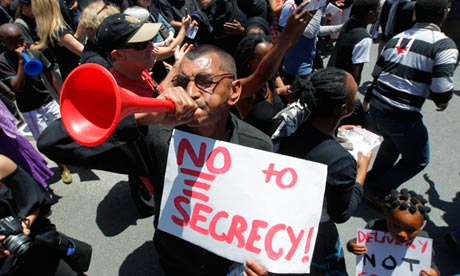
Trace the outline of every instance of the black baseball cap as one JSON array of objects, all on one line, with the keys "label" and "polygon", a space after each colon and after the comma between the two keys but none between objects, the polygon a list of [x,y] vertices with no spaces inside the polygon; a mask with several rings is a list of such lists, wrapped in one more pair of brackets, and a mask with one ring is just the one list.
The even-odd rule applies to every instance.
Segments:
[{"label": "black baseball cap", "polygon": [[105,18],[99,26],[96,36],[98,45],[102,50],[108,52],[120,48],[128,44],[148,41],[153,39],[158,32],[162,24],[160,23],[145,23],[134,17],[120,13],[116,13]]}]

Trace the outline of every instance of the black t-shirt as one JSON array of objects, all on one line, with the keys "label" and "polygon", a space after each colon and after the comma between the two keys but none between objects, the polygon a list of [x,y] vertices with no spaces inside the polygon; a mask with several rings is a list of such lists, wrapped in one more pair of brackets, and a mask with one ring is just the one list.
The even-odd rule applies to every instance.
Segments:
[{"label": "black t-shirt", "polygon": [[[65,80],[69,73],[75,68],[79,65],[80,57],[69,50],[65,47],[58,45],[58,41],[54,41],[54,46],[52,46],[50,42],[49,48],[53,55],[59,65],[59,68],[62,76],[62,80]],[[66,28],[61,27],[56,30],[59,40],[66,34],[74,35],[71,31]]]},{"label": "black t-shirt", "polygon": [[254,126],[266,134],[270,136],[273,134],[273,118],[278,112],[282,110],[285,106],[280,96],[276,93],[274,85],[274,81],[270,80],[269,83],[273,99],[272,103],[268,102],[265,98],[266,88],[261,89],[256,95],[253,105],[250,111],[244,120],[248,123]]},{"label": "black t-shirt", "polygon": [[[21,112],[28,112],[38,108],[43,105],[51,101],[52,97],[39,76],[29,76],[25,75],[25,82],[23,91],[13,91],[16,95],[16,100],[18,108]],[[14,52],[6,51],[0,55],[0,79],[11,88],[10,81],[11,78],[15,77],[18,69],[18,58]],[[48,68],[50,64],[46,57],[38,51],[34,50],[29,50],[28,53],[31,59],[36,59],[42,62],[44,68]]]},{"label": "black t-shirt", "polygon": [[112,63],[110,59],[106,56],[106,54],[101,51],[96,44],[95,45],[92,41],[88,40],[84,47],[81,58],[81,64],[88,63],[93,63],[98,64],[104,67],[109,70],[112,68]]},{"label": "black t-shirt", "polygon": [[236,20],[244,26],[246,25],[246,15],[241,10],[237,4],[236,0],[229,0],[227,1],[215,1],[210,7],[192,15],[192,19],[197,21],[199,25],[199,29],[195,38],[195,42],[199,44],[212,44],[225,50],[229,53],[233,55],[238,44],[244,36],[243,35],[233,34],[229,35],[224,28],[224,24]]},{"label": "black t-shirt", "polygon": [[291,136],[282,139],[280,145],[279,153],[286,155],[320,163],[328,166],[325,196],[327,203],[327,214],[331,220],[337,223],[341,223],[347,221],[356,209],[362,199],[363,189],[361,185],[356,182],[357,164],[353,156],[336,141],[333,137],[329,136],[310,126],[309,121],[302,124]]}]

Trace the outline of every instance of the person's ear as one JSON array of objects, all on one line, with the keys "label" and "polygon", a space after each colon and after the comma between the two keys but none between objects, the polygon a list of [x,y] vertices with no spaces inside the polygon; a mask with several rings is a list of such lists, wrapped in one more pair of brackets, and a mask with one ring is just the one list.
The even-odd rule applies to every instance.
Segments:
[{"label": "person's ear", "polygon": [[110,52],[110,56],[111,56],[113,60],[115,60],[119,59],[123,57],[123,53],[120,51],[116,49],[115,49]]},{"label": "person's ear", "polygon": [[353,112],[354,108],[354,104],[353,106],[349,103],[344,103],[340,106],[339,115],[340,113],[340,117],[344,117],[349,115]]},{"label": "person's ear", "polygon": [[239,80],[236,80],[232,81],[231,89],[231,93],[229,98],[228,101],[229,106],[231,106],[235,105],[238,101],[241,95],[242,87],[241,81]]},{"label": "person's ear", "polygon": [[426,225],[427,221],[428,220],[424,220],[420,229],[421,230],[423,230]]}]

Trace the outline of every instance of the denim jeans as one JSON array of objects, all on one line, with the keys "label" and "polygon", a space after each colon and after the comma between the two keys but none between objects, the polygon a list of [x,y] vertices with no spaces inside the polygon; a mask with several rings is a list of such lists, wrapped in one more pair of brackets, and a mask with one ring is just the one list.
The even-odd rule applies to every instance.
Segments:
[{"label": "denim jeans", "polygon": [[428,165],[430,156],[428,132],[421,118],[414,120],[407,120],[389,117],[371,105],[370,112],[370,117],[373,121],[380,132],[384,139],[381,145],[373,165],[372,170],[368,173],[365,186],[365,190],[378,197],[383,197],[391,191],[416,175]]},{"label": "denim jeans", "polygon": [[47,103],[36,109],[31,111],[22,113],[24,120],[27,124],[35,140],[37,141],[40,135],[49,124],[55,120],[60,118],[60,105],[55,101],[53,100]]}]

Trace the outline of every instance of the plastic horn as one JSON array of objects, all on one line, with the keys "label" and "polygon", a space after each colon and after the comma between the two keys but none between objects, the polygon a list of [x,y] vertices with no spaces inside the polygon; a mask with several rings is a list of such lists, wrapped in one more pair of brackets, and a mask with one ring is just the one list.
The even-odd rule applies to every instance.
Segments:
[{"label": "plastic horn", "polygon": [[26,74],[30,76],[35,76],[39,75],[42,71],[43,69],[43,65],[41,61],[40,60],[32,59],[28,56],[26,52],[22,52],[22,55],[25,61],[24,68],[25,75]]},{"label": "plastic horn", "polygon": [[72,71],[66,79],[62,87],[60,103],[62,121],[67,131],[72,138],[79,143],[86,146],[95,146],[105,141],[114,131],[119,121],[129,114],[147,112],[174,112],[174,105],[171,101],[139,96],[128,90],[119,87],[114,78],[107,69],[99,65],[88,63],[79,66]]}]

